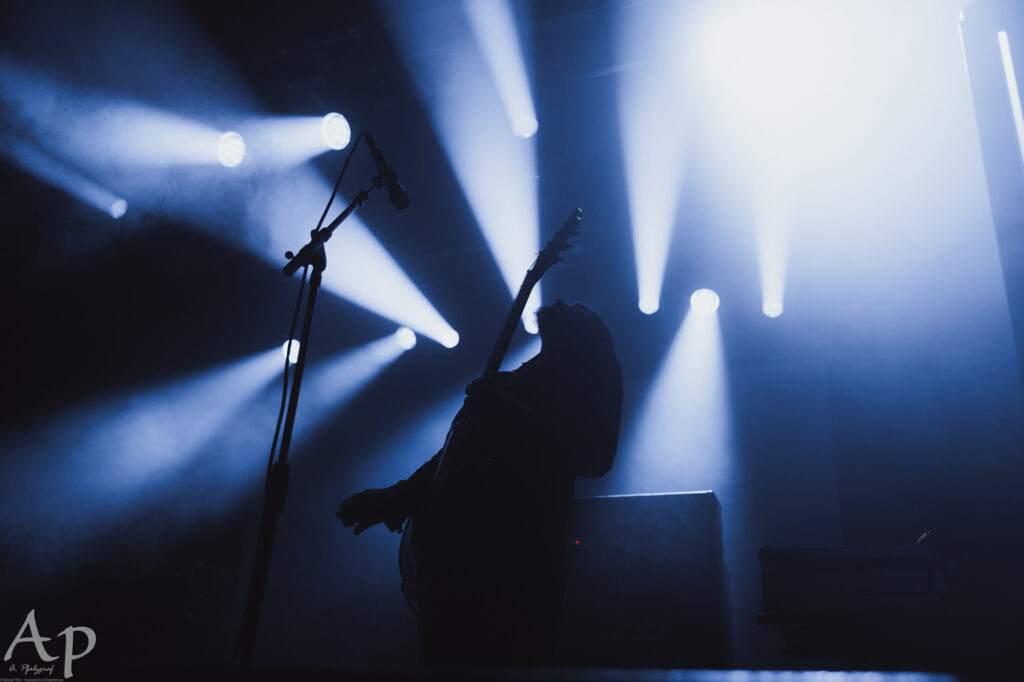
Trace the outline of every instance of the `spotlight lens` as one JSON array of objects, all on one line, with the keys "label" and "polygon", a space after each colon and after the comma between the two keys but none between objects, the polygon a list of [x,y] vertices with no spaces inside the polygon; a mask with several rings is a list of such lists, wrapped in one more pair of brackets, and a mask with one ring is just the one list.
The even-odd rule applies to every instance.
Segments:
[{"label": "spotlight lens", "polygon": [[653,314],[659,310],[659,304],[657,300],[650,298],[642,298],[639,302],[638,306],[641,312],[647,315]]},{"label": "spotlight lens", "polygon": [[416,346],[417,340],[415,333],[409,327],[400,327],[395,333],[396,340],[400,347],[406,350],[409,350]]},{"label": "spotlight lens", "polygon": [[692,294],[690,299],[692,308],[697,312],[702,313],[711,313],[718,309],[720,300],[718,295],[713,291],[709,289],[699,289]]},{"label": "spotlight lens", "polygon": [[775,301],[768,301],[763,304],[763,314],[770,318],[775,318],[780,316],[783,311],[783,306],[781,302]]},{"label": "spotlight lens", "polygon": [[322,133],[324,141],[329,148],[336,150],[340,150],[344,148],[349,144],[351,137],[351,131],[350,126],[345,117],[338,113],[333,112],[324,116],[322,120]]},{"label": "spotlight lens", "polygon": [[109,212],[114,219],[118,219],[125,215],[127,208],[127,202],[123,199],[116,199],[111,205]]},{"label": "spotlight lens", "polygon": [[244,158],[246,150],[244,141],[241,135],[236,132],[230,131],[221,135],[218,142],[218,159],[224,166],[231,167],[239,165]]},{"label": "spotlight lens", "polygon": [[533,136],[537,133],[539,126],[538,122],[534,116],[522,116],[515,121],[513,128],[516,135],[523,138],[529,138]]},{"label": "spotlight lens", "polygon": [[289,350],[289,344],[287,341],[282,347],[282,352],[288,359],[289,364],[294,364],[298,361],[299,349],[300,344],[298,340],[291,340],[290,353]]},{"label": "spotlight lens", "polygon": [[459,334],[453,330],[452,330],[444,336],[441,340],[442,345],[443,345],[447,348],[453,348],[459,343],[460,339]]}]

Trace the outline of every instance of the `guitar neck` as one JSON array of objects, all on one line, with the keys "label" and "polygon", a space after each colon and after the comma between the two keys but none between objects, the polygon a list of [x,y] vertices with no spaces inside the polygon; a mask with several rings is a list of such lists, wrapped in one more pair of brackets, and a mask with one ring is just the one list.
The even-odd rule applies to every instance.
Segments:
[{"label": "guitar neck", "polygon": [[509,347],[513,335],[525,308],[527,302],[539,278],[533,274],[535,270],[531,269],[527,273],[505,321],[496,343],[489,357],[482,376],[487,377],[497,374]]}]

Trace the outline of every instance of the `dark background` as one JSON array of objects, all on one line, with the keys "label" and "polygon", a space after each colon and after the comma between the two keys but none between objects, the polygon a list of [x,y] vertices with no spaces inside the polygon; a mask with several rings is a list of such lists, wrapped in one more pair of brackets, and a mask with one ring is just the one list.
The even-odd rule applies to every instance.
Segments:
[{"label": "dark background", "polygon": [[[614,37],[618,4],[576,0],[521,4],[540,128],[537,139],[540,231],[545,240],[575,205],[585,210],[584,230],[568,258],[545,278],[545,299],[583,300],[601,313],[613,331],[627,386],[620,455],[612,474],[580,485],[581,495],[715,488],[723,505],[737,667],[779,666],[775,633],[758,629],[758,546],[912,543],[922,532],[966,554],[978,612],[997,623],[1013,614],[1019,558],[1024,400],[967,78],[956,30],[958,2],[854,3],[867,20],[853,28],[854,70],[868,87],[852,91],[831,160],[808,176],[798,196],[784,315],[773,321],[761,315],[756,255],[746,207],[727,159],[715,151],[725,125],[709,118],[689,160],[659,313],[639,314],[616,106]],[[26,172],[7,154],[2,173],[4,371],[0,641],[9,641],[33,607],[44,634],[53,636],[67,625],[88,625],[98,632],[97,660],[224,662],[233,643],[253,549],[263,459],[273,433],[274,385],[258,408],[237,416],[187,465],[122,502],[92,491],[88,474],[113,454],[87,440],[119,402],[282,343],[297,285],[253,250],[245,205],[274,178],[255,178],[188,200],[149,199],[136,184],[126,217],[116,221]],[[83,3],[6,3],[1,13],[0,57],[83,93],[114,94],[220,125],[239,115],[315,115],[335,109],[380,140],[413,198],[409,210],[398,214],[378,194],[359,216],[463,339],[452,351],[423,338],[296,447],[288,506],[280,524],[256,657],[261,663],[367,665],[415,661],[415,626],[398,592],[397,538],[378,528],[355,540],[332,516],[337,502],[365,486],[384,486],[408,474],[438,447],[462,388],[481,368],[510,299],[426,113],[435,94],[418,92],[383,18],[385,11],[418,12],[417,3]],[[685,314],[690,293],[702,285],[717,290],[727,395],[729,476],[715,479],[694,468],[649,467],[630,444],[650,388]],[[316,363],[390,333],[395,324],[326,291],[321,299],[310,353],[311,373]],[[156,175],[152,185],[194,186],[219,168]],[[5,110],[5,136],[47,146],[17,114]],[[373,170],[362,149],[345,183],[348,198]],[[310,162],[330,185],[344,157],[330,152]],[[685,442],[665,442],[661,449],[691,462],[704,456]],[[310,225],[299,219],[286,228],[298,247]],[[432,2],[432,11],[458,13],[459,6]],[[520,329],[512,351],[529,341]]]}]

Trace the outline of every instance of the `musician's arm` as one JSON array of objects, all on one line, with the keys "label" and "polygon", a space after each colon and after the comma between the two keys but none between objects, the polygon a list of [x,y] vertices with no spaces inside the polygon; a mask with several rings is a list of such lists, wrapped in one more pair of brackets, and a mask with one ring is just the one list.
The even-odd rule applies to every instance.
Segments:
[{"label": "musician's arm", "polygon": [[387,489],[395,492],[396,497],[396,503],[406,519],[421,509],[427,498],[432,480],[442,453],[439,451],[422,465],[410,476],[406,479],[399,481]]},{"label": "musician's arm", "polygon": [[369,489],[353,495],[342,502],[336,514],[345,527],[355,526],[354,531],[357,535],[376,524],[383,523],[392,531],[400,531],[404,522],[420,508],[426,498],[433,473],[440,455],[438,452],[407,479],[401,481],[387,488]]}]

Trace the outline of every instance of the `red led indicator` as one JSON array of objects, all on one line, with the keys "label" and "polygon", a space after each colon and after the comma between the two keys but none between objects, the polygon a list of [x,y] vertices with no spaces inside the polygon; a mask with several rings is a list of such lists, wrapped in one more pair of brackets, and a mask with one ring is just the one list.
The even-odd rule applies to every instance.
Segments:
[{"label": "red led indicator", "polygon": [[578,545],[580,544],[580,540],[575,540],[575,544]]}]

